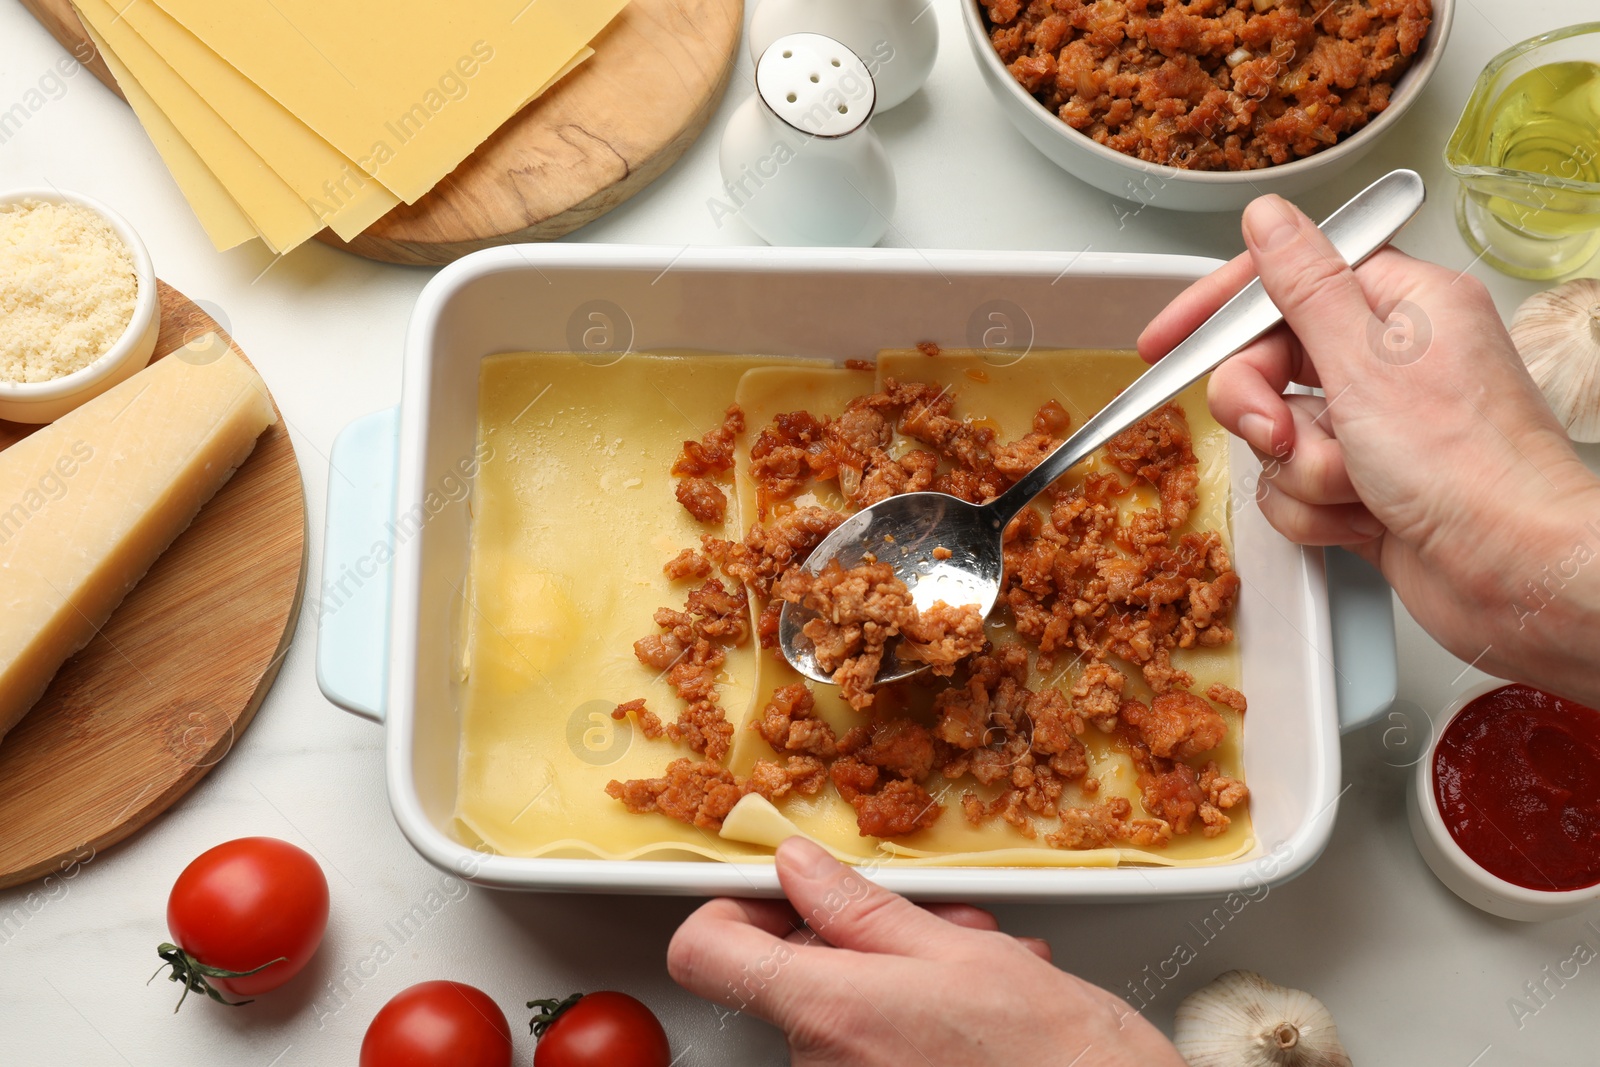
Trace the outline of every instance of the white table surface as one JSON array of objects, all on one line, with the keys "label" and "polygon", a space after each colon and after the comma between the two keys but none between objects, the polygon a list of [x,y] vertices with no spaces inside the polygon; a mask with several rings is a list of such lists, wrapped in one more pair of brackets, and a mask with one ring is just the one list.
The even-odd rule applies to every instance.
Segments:
[{"label": "white table surface", "polygon": [[[380,728],[337,711],[319,695],[314,676],[314,619],[306,615],[273,691],[231,754],[188,796],[141,833],[101,854],[47,893],[36,883],[0,895],[0,1065],[353,1064],[367,1022],[390,995],[415,982],[444,977],[480,985],[509,1010],[521,1064],[532,1058],[521,1001],[584,989],[623,988],[647,1000],[663,1018],[683,1065],[783,1063],[780,1035],[755,1019],[728,1018],[676,988],[664,971],[664,947],[693,900],[515,895],[475,889],[444,907],[403,946],[388,927],[439,887],[440,874],[414,853],[392,823],[384,791]],[[1587,967],[1518,1026],[1507,1003],[1586,941],[1600,948],[1600,911],[1537,926],[1495,920],[1460,903],[1431,876],[1411,843],[1403,807],[1405,772],[1372,729],[1344,740],[1346,791],[1332,845],[1310,873],[1250,905],[1208,943],[1194,933],[1211,904],[999,908],[1006,929],[1049,938],[1061,964],[1120,993],[1186,941],[1198,954],[1149,1006],[1149,1017],[1166,1028],[1178,999],[1223,970],[1242,966],[1316,993],[1331,1007],[1357,1063],[1464,1066],[1591,1063],[1600,968]],[[327,449],[351,418],[398,402],[402,332],[414,298],[433,272],[367,262],[312,243],[275,264],[260,247],[214,252],[130,111],[84,71],[0,146],[0,187],[52,184],[101,198],[129,217],[145,238],[161,276],[212,311],[260,367],[286,415],[302,465],[312,532],[310,581],[318,582]],[[944,47],[926,90],[876,123],[899,167],[900,198],[889,246],[1181,252],[1228,257],[1242,248],[1235,218],[1144,210],[1119,227],[1121,204],[1066,176],[1033,150],[992,107],[962,33],[955,0],[935,0]],[[172,1015],[176,986],[142,984],[155,968],[168,888],[185,863],[216,842],[250,834],[279,835],[322,859],[332,891],[332,922],[319,956],[289,987],[237,1012],[201,1000]],[[1426,177],[1434,198],[1398,244],[1485,279],[1506,316],[1535,288],[1473,265],[1452,220],[1453,185],[1439,153],[1479,69],[1517,39],[1594,16],[1593,0],[1462,1],[1447,54],[1426,95],[1364,163],[1302,202],[1317,217],[1393,166],[1412,166]],[[716,131],[751,86],[744,59],[709,133],[657,184],[569,240],[683,245],[755,243],[737,220],[718,227],[706,204],[717,192]],[[1474,677],[1400,613],[1401,706],[1437,713]],[[20,101],[63,53],[18,4],[0,1],[0,111]],[[381,940],[397,951],[381,968],[364,966]]]}]

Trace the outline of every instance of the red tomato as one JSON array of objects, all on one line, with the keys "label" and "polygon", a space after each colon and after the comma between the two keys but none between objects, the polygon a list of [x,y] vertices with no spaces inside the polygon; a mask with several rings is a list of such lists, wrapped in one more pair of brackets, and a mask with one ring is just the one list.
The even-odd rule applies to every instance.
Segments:
[{"label": "red tomato", "polygon": [[[553,1001],[531,1002],[528,1007],[542,1006],[543,1012],[535,1021],[535,1029],[540,1035],[534,1058],[534,1067],[670,1067],[671,1053],[666,1033],[655,1015],[641,1001],[620,992],[597,992],[560,1005]],[[545,1021],[553,1009],[554,1020]]]},{"label": "red tomato", "polygon": [[431,981],[414,985],[396,995],[376,1014],[367,1031],[360,1050],[359,1067],[511,1067],[512,1043],[509,1025],[503,1012],[487,995],[472,986],[448,981]]},{"label": "red tomato", "polygon": [[[329,913],[328,884],[317,862],[301,848],[275,838],[255,837],[226,842],[203,853],[180,874],[169,896],[166,922],[174,940],[192,962],[239,976],[231,977],[206,974],[207,982],[235,996],[247,997],[283,986],[305,966],[317,949],[324,934]],[[261,967],[259,974],[242,975]]]}]

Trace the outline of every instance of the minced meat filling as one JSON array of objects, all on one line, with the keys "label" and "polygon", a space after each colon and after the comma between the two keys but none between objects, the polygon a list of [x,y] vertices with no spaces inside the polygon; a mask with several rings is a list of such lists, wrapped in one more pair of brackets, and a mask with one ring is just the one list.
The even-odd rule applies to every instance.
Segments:
[{"label": "minced meat filling", "polygon": [[1415,56],[1432,22],[1432,0],[981,0],[992,44],[1018,83],[1065,123],[1110,148],[1149,162],[1196,170],[1248,170],[1280,164],[1318,152],[1360,128],[1388,106],[1394,86]]},{"label": "minced meat filling", "polygon": [[[1245,696],[1220,682],[1195,695],[1193,677],[1172,662],[1174,650],[1227,645],[1240,583],[1217,531],[1180,532],[1198,507],[1198,464],[1184,411],[1169,404],[1107,444],[1104,469],[1052,489],[1005,530],[1002,605],[1019,639],[995,646],[976,607],[939,604],[920,612],[892,568],[871,558],[848,570],[833,560],[816,576],[799,568],[846,514],[791,501],[817,483],[834,482],[852,510],[899,493],[935,489],[975,502],[989,501],[1032,470],[1066,436],[1071,420],[1055,400],[1042,405],[1024,437],[1003,443],[989,426],[954,416],[951,388],[889,379],[881,392],[856,397],[836,419],[792,411],[756,434],[747,468],[762,512],[741,541],[707,536],[664,566],[668,577],[692,583],[682,608],[659,608],[654,632],[634,644],[639,662],[663,675],[682,703],[676,722],[664,723],[638,699],[619,705],[613,715],[634,720],[645,735],[686,745],[702,759],[677,759],[657,778],[610,782],[606,791],[634,813],[655,812],[710,831],[750,792],[771,800],[833,788],[854,810],[861,835],[882,838],[915,834],[944,816],[947,797],[974,825],[1000,819],[1025,838],[1058,848],[1163,847],[1178,835],[1220,835],[1249,791],[1208,757],[1228,736],[1220,707],[1243,714]],[[749,725],[774,753],[741,778],[725,766],[734,733],[719,702],[716,682],[729,650],[751,639],[777,657],[778,613],[786,601],[814,611],[804,630],[860,721],[841,733],[818,715],[812,690],[800,682],[779,687]],[[686,505],[735,467],[734,443],[745,422],[735,405],[720,428],[685,446],[673,467]],[[1081,736],[1091,727],[1129,754],[1138,773],[1139,800],[1101,798]],[[874,684],[889,647],[896,656],[923,659],[931,672],[887,687]],[[1070,657],[1071,683],[1031,686],[1030,678],[1061,672],[1060,657]],[[1154,504],[1128,511],[1125,500],[1139,486],[1154,488]],[[1152,695],[1135,700],[1125,670],[1137,671]],[[930,713],[920,722],[906,713],[918,689]]]},{"label": "minced meat filling", "polygon": [[679,479],[675,492],[676,499],[697,521],[720,526],[726,519],[727,495],[706,475],[721,475],[732,471],[735,463],[735,447],[737,436],[746,428],[743,411],[735,404],[726,409],[723,423],[707,433],[698,441],[684,441],[681,453],[671,467],[671,474]]},{"label": "minced meat filling", "polygon": [[811,575],[798,568],[789,570],[774,586],[775,597],[817,613],[801,629],[812,643],[819,666],[831,675],[850,705],[860,711],[873,705],[876,682],[888,642],[899,637],[895,655],[929,664],[935,675],[949,676],[960,660],[981,650],[986,642],[982,615],[976,605],[951,606],[939,600],[926,611],[918,610],[905,583],[896,576],[891,566],[870,559],[846,571],[833,559],[819,574]]}]

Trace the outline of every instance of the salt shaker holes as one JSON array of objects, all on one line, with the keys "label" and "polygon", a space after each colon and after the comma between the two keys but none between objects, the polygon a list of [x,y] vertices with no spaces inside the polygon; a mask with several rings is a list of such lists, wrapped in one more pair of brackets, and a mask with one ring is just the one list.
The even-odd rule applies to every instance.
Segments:
[{"label": "salt shaker holes", "polygon": [[756,94],[737,109],[726,127],[718,157],[724,186],[708,207],[719,222],[733,216],[769,243],[822,246],[871,246],[883,237],[895,208],[896,186],[892,163],[870,124],[877,98],[873,70],[845,44],[821,34],[795,33],[772,42],[756,62]]}]

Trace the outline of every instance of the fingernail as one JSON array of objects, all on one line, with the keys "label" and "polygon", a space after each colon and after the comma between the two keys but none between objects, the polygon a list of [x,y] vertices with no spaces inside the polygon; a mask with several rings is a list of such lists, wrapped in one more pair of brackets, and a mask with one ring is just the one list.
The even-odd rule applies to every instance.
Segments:
[{"label": "fingernail", "polygon": [[785,862],[798,874],[813,879],[822,877],[832,868],[836,861],[822,848],[803,836],[793,836],[780,843],[779,853]]},{"label": "fingernail", "polygon": [[1296,235],[1298,218],[1303,217],[1295,206],[1277,195],[1268,195],[1257,199],[1247,206],[1243,219],[1246,239],[1256,248],[1266,251],[1282,246]]},{"label": "fingernail", "polygon": [[1369,541],[1386,532],[1386,525],[1373,515],[1365,514],[1351,521],[1351,530]]},{"label": "fingernail", "polygon": [[1268,417],[1254,411],[1241,416],[1239,420],[1240,436],[1251,446],[1261,452],[1271,455],[1273,451],[1273,442],[1274,422]]}]

